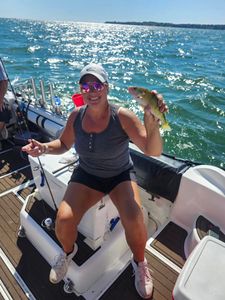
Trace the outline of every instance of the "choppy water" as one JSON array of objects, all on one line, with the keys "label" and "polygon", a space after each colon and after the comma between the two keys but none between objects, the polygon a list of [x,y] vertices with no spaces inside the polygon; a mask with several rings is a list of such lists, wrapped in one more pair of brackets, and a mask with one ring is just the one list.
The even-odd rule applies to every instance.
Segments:
[{"label": "choppy water", "polygon": [[135,85],[157,90],[162,93],[170,109],[168,119],[173,131],[164,133],[164,152],[180,157],[218,166],[225,167],[225,31],[215,30],[184,29],[151,27],[128,26],[104,24],[61,22],[49,22],[8,19],[0,19],[0,55],[5,63],[11,82],[32,77],[52,82],[56,85],[57,94],[65,100],[71,102],[70,97],[78,88],[77,82],[80,70],[87,62],[101,62],[108,71],[110,80],[110,100],[130,108],[142,118],[143,116],[139,106],[131,98],[127,91],[128,86]]}]

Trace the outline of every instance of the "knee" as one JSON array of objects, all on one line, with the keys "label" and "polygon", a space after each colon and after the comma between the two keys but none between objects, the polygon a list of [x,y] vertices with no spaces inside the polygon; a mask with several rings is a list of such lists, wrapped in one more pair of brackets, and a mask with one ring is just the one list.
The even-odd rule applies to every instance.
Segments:
[{"label": "knee", "polygon": [[129,228],[132,227],[142,226],[144,222],[143,214],[141,209],[138,205],[131,208],[129,208],[124,216],[121,216],[122,222],[126,228],[128,226]]},{"label": "knee", "polygon": [[57,212],[56,221],[57,225],[64,226],[71,223],[72,222],[72,218],[71,214],[70,214],[64,211],[60,210]]},{"label": "knee", "polygon": [[73,230],[76,226],[76,219],[73,214],[73,213],[67,210],[63,209],[59,209],[57,213],[56,220],[56,224],[55,228],[57,233],[64,233],[65,231],[67,232]]}]

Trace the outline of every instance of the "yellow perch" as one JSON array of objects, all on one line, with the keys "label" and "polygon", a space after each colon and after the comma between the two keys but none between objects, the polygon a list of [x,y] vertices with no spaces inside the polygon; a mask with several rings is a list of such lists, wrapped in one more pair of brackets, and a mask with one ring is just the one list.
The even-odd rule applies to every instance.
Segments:
[{"label": "yellow perch", "polygon": [[161,121],[162,129],[166,131],[170,131],[172,129],[171,128],[167,120],[166,121],[165,113],[161,113],[158,106],[158,101],[156,96],[149,90],[145,88],[137,87],[130,87],[129,86],[128,91],[134,98],[138,103],[144,107],[147,105],[149,105],[151,110],[151,113],[157,118]]}]

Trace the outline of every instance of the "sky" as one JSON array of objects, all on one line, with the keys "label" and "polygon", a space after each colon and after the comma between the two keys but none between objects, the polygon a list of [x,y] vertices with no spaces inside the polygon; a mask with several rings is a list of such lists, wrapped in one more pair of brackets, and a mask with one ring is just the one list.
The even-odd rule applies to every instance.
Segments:
[{"label": "sky", "polygon": [[149,21],[160,22],[181,23],[204,24],[225,24],[225,0],[109,0],[111,1],[103,0],[6,0],[2,0],[0,8],[0,17],[7,18],[16,18],[40,20],[59,21],[101,22],[110,21]]}]

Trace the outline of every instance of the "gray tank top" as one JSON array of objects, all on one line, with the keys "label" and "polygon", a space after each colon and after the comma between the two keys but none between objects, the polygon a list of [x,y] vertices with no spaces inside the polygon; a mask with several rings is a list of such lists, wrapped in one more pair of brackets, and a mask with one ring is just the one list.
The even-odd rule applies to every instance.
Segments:
[{"label": "gray tank top", "polygon": [[130,156],[129,147],[129,138],[125,131],[122,128],[117,112],[119,107],[110,104],[111,116],[107,128],[99,133],[88,133],[83,130],[82,125],[82,120],[87,108],[86,104],[85,106],[81,107],[73,126],[75,131],[76,138],[75,149],[79,156],[79,163],[80,167],[90,174],[101,177],[106,178],[118,175],[119,174],[133,166],[132,160]]}]

